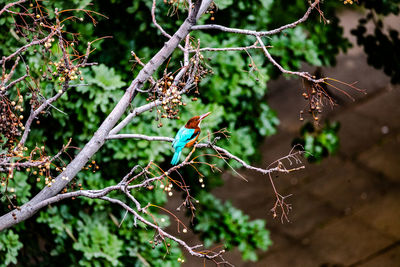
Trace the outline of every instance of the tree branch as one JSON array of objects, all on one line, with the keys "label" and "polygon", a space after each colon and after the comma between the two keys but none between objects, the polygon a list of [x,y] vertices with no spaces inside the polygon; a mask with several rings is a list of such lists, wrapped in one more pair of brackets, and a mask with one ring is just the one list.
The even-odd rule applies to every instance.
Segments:
[{"label": "tree branch", "polygon": [[[12,7],[13,6],[21,4],[27,1],[25,0],[21,0],[11,3],[5,5],[4,8],[3,7],[0,11],[0,16],[1,16],[3,12],[7,11],[8,13],[8,9]],[[1,65],[1,61],[0,63]]]},{"label": "tree branch", "polygon": [[307,72],[300,72],[290,71],[283,68],[280,64],[275,61],[266,48],[261,38],[262,37],[256,36],[257,40],[261,46],[265,55],[271,63],[277,67],[282,73],[294,75],[299,76],[308,80],[314,83],[321,83],[325,81],[325,78],[318,79],[314,79],[312,75]]},{"label": "tree branch", "polygon": [[226,32],[246,35],[261,36],[273,35],[282,32],[282,31],[287,29],[296,27],[299,24],[307,20],[312,11],[320,2],[320,0],[315,0],[310,6],[302,18],[294,22],[269,31],[258,31],[242,29],[225,27],[225,26],[215,24],[197,25],[192,27],[192,30],[217,30]]},{"label": "tree branch", "polygon": [[[173,37],[165,31],[158,23],[156,19],[155,13],[156,7],[156,0],[153,0],[153,2],[151,10],[152,21],[155,26],[159,29],[162,34],[163,35],[167,38],[170,39]],[[180,45],[177,46],[183,51],[186,51],[185,48]],[[189,14],[190,16],[190,13]]]},{"label": "tree branch", "polygon": [[[297,72],[286,70],[274,60],[268,51],[261,38],[262,36],[266,36],[276,34],[281,32],[287,29],[296,27],[299,24],[307,20],[312,10],[316,8],[320,1],[321,0],[315,0],[310,6],[303,16],[303,17],[292,23],[287,24],[276,29],[268,31],[258,31],[243,29],[231,28],[220,25],[213,24],[205,25],[197,25],[192,27],[192,30],[217,30],[225,32],[247,35],[256,37],[257,41],[260,45],[260,47],[251,47],[254,48],[259,48],[263,49],[265,55],[271,63],[273,63],[283,73],[299,76],[308,80],[314,83],[321,83],[325,81],[325,78],[319,79],[315,79],[313,76],[306,72]],[[209,47],[208,50],[215,51],[226,51],[230,48],[220,48],[211,50]],[[244,48],[230,49],[233,50],[247,50]]]},{"label": "tree branch", "polygon": [[[263,49],[263,47],[255,45],[250,45],[252,46],[238,47],[233,47],[217,48],[209,47],[201,48],[197,50],[191,50],[188,52],[193,53],[194,53],[198,51],[201,52],[208,51],[212,52],[216,52],[235,51],[245,51],[251,49]],[[273,46],[267,46],[270,48]]]},{"label": "tree branch", "polygon": [[[92,156],[100,149],[104,143],[111,130],[123,114],[136,95],[138,89],[140,89],[149,78],[173,52],[185,36],[189,33],[191,28],[197,22],[197,15],[202,4],[202,0],[198,0],[195,4],[192,13],[186,19],[177,31],[171,38],[145,66],[139,73],[126,90],[124,95],[98,129],[91,139],[72,161],[68,164],[63,172],[56,177],[54,184],[50,187],[46,187],[32,199],[17,210],[14,210],[0,217],[0,231],[12,226],[22,221],[27,219],[36,213],[39,209],[35,205],[55,195],[63,189],[68,184],[69,180],[75,176]],[[211,0],[203,0],[210,4]],[[69,179],[62,179],[62,177],[68,177]]]},{"label": "tree branch", "polygon": [[[198,143],[193,147],[198,148],[211,148],[220,153],[221,156],[231,159],[235,160],[247,169],[259,172],[263,174],[266,174],[277,171],[287,173],[288,173],[294,170],[283,169],[280,165],[274,168],[268,168],[272,166],[271,165],[266,169],[255,167],[246,163],[245,161],[229,152],[229,151],[225,149],[215,145],[210,142],[205,143]],[[173,142],[174,138],[159,136],[150,136],[139,134],[115,134],[107,136],[107,140],[122,139],[137,139],[151,141],[156,141]],[[303,170],[304,165],[298,168]],[[291,150],[290,154],[293,154]],[[275,163],[278,161],[274,162]]]},{"label": "tree branch", "polygon": [[21,53],[30,47],[36,45],[44,44],[45,43],[52,37],[56,34],[56,30],[52,30],[49,35],[44,38],[39,40],[35,40],[24,46],[23,46],[18,49],[13,53],[7,57],[0,60],[0,64],[2,64],[7,61],[19,54]]}]

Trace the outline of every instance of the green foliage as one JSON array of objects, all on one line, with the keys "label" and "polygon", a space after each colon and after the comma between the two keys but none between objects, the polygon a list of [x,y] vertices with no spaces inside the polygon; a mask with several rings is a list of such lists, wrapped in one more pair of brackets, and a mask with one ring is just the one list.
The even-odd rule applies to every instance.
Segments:
[{"label": "green foliage", "polygon": [[[335,13],[339,7],[343,7],[343,3],[339,1],[325,1],[320,7],[325,17],[328,21],[323,21],[322,17],[317,14],[317,12],[313,13],[306,22],[298,25],[295,29],[296,33],[294,35],[293,30],[287,30],[280,34],[278,38],[287,39],[291,39],[297,44],[294,46],[288,44],[285,51],[279,52],[285,54],[284,58],[279,56],[279,60],[283,60],[291,69],[298,69],[303,60],[311,64],[334,65],[336,56],[341,50],[345,52],[351,44],[343,35],[343,30]],[[268,25],[269,28],[275,28],[292,22],[303,16],[304,12],[308,7],[308,2],[301,0],[288,0],[284,1],[273,1],[272,10],[269,14],[270,23]],[[296,50],[301,47],[304,52]],[[280,72],[273,70],[275,75]],[[302,45],[301,40],[305,40]],[[273,53],[274,48],[270,51]]]},{"label": "green foliage", "polygon": [[91,84],[95,84],[105,90],[113,90],[121,88],[126,85],[123,81],[122,81],[120,76],[116,74],[114,68],[109,68],[103,64],[101,64],[97,66],[92,66],[92,71],[90,72],[94,74],[94,77],[86,75],[85,76],[87,81]]},{"label": "green foliage", "polygon": [[246,260],[257,261],[256,249],[260,249],[264,251],[273,244],[270,239],[269,231],[265,229],[265,220],[249,220],[249,216],[244,214],[242,211],[232,206],[230,202],[223,203],[212,195],[208,193],[202,192],[197,197],[204,208],[199,210],[195,218],[195,230],[199,232],[207,247],[222,242],[228,250],[237,247],[242,254],[243,259]]},{"label": "green foliage", "polygon": [[309,162],[320,162],[323,158],[333,154],[336,152],[339,146],[339,140],[338,133],[340,126],[339,122],[327,123],[321,128],[316,128],[312,123],[308,122],[302,127],[300,133],[301,137],[297,138],[293,141],[293,145],[300,144],[303,146],[306,153],[304,154]]},{"label": "green foliage", "polygon": [[22,244],[19,240],[19,235],[15,234],[13,230],[6,230],[2,232],[0,232],[0,266],[3,267],[7,266],[12,263],[15,264],[17,263],[17,256],[19,251],[23,246],[23,242]]},{"label": "green foliage", "polygon": [[[75,215],[70,206],[62,205],[59,207],[53,207],[41,212],[37,221],[51,229],[51,235],[47,235],[46,243],[50,241],[52,235],[55,244],[52,248],[50,252],[51,257],[45,256],[48,264],[54,263],[61,259],[66,263],[76,264],[78,261],[80,266],[125,266],[130,263],[136,266],[178,266],[177,258],[182,258],[180,250],[177,245],[169,240],[153,248],[148,242],[154,238],[154,232],[150,231],[141,223],[136,223],[129,214],[119,229],[118,225],[124,215],[123,211],[115,213],[111,210],[105,207],[100,211],[93,212],[89,215],[81,210]],[[165,227],[169,225],[168,217],[154,214],[154,219],[158,222],[160,226]],[[164,245],[168,243],[171,245],[168,248]],[[155,203],[154,199],[147,199]],[[154,196],[160,196],[158,193]]]},{"label": "green foliage", "polygon": [[123,245],[124,245],[123,241],[118,239],[118,237],[110,232],[108,227],[103,222],[106,218],[100,215],[97,219],[94,213],[94,219],[85,214],[81,213],[81,219],[77,224],[77,230],[79,233],[77,240],[73,246],[74,249],[83,253],[83,258],[78,262],[82,266],[118,266],[119,264],[118,258],[122,255]]},{"label": "green foliage", "polygon": [[[126,87],[141,68],[131,61],[130,50],[134,51],[145,63],[162,47],[165,40],[151,22],[150,14],[151,1],[132,1],[114,0],[84,1],[74,0],[70,1],[44,1],[40,2],[50,11],[50,18],[54,17],[53,8],[65,9],[86,8],[105,14],[111,19],[95,16],[98,23],[96,28],[82,12],[72,12],[64,16],[74,15],[85,20],[82,24],[77,21],[66,22],[66,30],[80,33],[80,42],[76,42],[76,49],[85,52],[86,43],[99,37],[113,35],[114,39],[103,39],[92,44],[96,49],[88,59],[101,64],[81,70],[88,86],[72,87],[55,105],[64,114],[51,107],[41,118],[41,128],[34,125],[27,144],[29,148],[44,144],[49,155],[56,153],[72,136],[72,146],[82,148],[123,94]],[[170,247],[159,245],[153,249],[149,242],[155,234],[128,215],[121,227],[117,227],[125,214],[120,208],[103,201],[84,198],[66,201],[41,211],[37,219],[21,224],[16,228],[17,234],[10,230],[0,234],[0,255],[0,261],[5,265],[16,262],[18,251],[26,244],[18,257],[20,263],[30,262],[37,265],[54,265],[62,263],[66,265],[99,266],[178,266],[177,258],[182,256],[176,243],[172,241]],[[222,140],[217,143],[247,161],[257,158],[257,146],[264,137],[275,134],[279,121],[276,114],[265,101],[266,83],[278,74],[278,70],[267,61],[261,51],[252,50],[247,52],[203,52],[207,64],[215,73],[207,77],[200,83],[198,101],[191,101],[192,94],[183,98],[188,106],[180,111],[180,121],[162,119],[163,127],[157,129],[156,111],[143,113],[129,124],[122,132],[173,137],[178,129],[191,117],[209,111],[213,112],[202,125],[204,138],[207,129],[211,133],[226,127],[231,133],[231,138]],[[229,203],[223,203],[205,192],[194,179],[185,179],[194,197],[201,200],[196,212],[196,229],[204,239],[207,245],[222,241],[229,249],[237,245],[246,260],[257,260],[256,249],[268,249],[272,245],[263,220],[253,220]],[[313,13],[308,22],[264,41],[273,47],[270,52],[284,67],[294,70],[300,68],[303,61],[317,66],[332,64],[337,53],[349,46],[333,13],[340,1],[326,1],[322,6],[325,16],[329,18],[330,24],[320,23],[318,15]],[[151,160],[165,168],[173,152],[169,143],[140,140],[113,140],[107,142],[94,159],[100,166],[99,172],[82,171],[73,182],[81,183],[84,189],[99,189],[116,183],[136,164],[145,165]],[[279,0],[215,0],[218,9],[214,22],[223,25],[258,30],[272,29],[295,20],[302,16],[307,7],[307,0]],[[329,125],[328,130],[316,133],[303,130],[304,146],[317,158],[337,148],[336,128]],[[215,47],[231,47],[251,45],[255,40],[244,36],[210,31],[192,33],[193,38],[200,38],[202,46]],[[48,64],[34,48],[29,48],[22,55],[34,76],[39,82],[44,96],[49,97],[61,88],[56,82],[41,79],[43,65]],[[44,183],[36,183],[36,176],[19,171],[11,183],[16,190],[18,206],[37,193]],[[9,55],[28,40],[10,38],[10,26],[14,19],[6,13],[0,17],[0,54]],[[157,19],[167,32],[173,33],[184,19],[184,15],[167,17],[169,6],[157,1]],[[142,203],[162,205],[167,201],[166,193],[155,186],[154,190],[133,192],[134,196]],[[208,168],[200,167],[200,171],[206,176],[205,182],[207,190],[221,183],[220,177]],[[181,51],[173,53],[167,71],[174,71],[180,67]],[[145,104],[146,95],[140,93],[132,104],[132,108]],[[227,166],[222,160],[212,157],[202,158],[220,167]],[[181,173],[183,177],[198,177],[196,171],[188,169]],[[0,208],[2,214],[7,211],[4,196]],[[210,23],[210,15],[206,15],[200,23]],[[154,211],[154,219],[167,218]],[[54,58],[48,60],[60,60],[54,46]],[[69,153],[72,158],[78,151],[69,149]],[[38,239],[44,244],[44,248],[37,247]],[[29,89],[22,87],[20,92],[26,94]],[[165,69],[161,68],[155,77],[159,77]],[[235,162],[228,162],[235,167],[241,167]],[[62,157],[65,163],[69,162],[69,157]],[[5,6],[6,0],[0,0],[1,6]],[[24,116],[30,107],[26,103]],[[24,73],[22,67],[17,73]],[[165,228],[170,223],[166,219]]]},{"label": "green foliage", "polygon": [[[9,182],[8,187],[8,191],[18,196],[18,200],[22,203],[28,201],[30,196],[31,196],[31,191],[30,193],[31,185],[27,182],[26,175],[26,174],[20,172],[16,172],[13,178],[8,180]],[[3,187],[0,187],[0,200],[5,202],[8,201],[4,193],[5,193],[5,187],[1,186]]]},{"label": "green foliage", "polygon": [[[318,56],[318,49],[317,45],[312,41],[314,40],[309,39],[303,29],[299,27],[287,30],[285,35],[273,36],[272,37],[270,42],[273,47],[271,50],[272,55],[280,58],[280,63],[284,68],[289,69],[299,69],[301,66],[301,62],[302,56],[311,64],[318,66],[322,65],[322,63]],[[290,49],[286,48],[290,47]]]}]

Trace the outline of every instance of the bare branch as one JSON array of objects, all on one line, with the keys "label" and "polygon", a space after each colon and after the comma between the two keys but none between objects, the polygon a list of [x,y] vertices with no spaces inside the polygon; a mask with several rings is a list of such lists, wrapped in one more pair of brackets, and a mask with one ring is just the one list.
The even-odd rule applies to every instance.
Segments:
[{"label": "bare branch", "polygon": [[[36,204],[31,208],[35,210],[40,209],[48,205],[56,203],[66,199],[81,197],[85,197],[93,199],[101,199],[120,206],[125,210],[130,213],[138,220],[154,229],[163,238],[168,238],[174,241],[180,245],[192,255],[198,257],[213,260],[219,258],[226,250],[220,250],[219,252],[215,252],[207,250],[197,250],[202,245],[190,246],[182,240],[168,233],[155,223],[150,222],[137,212],[140,212],[148,215],[147,206],[143,209],[140,204],[129,192],[129,190],[140,185],[138,185],[127,187],[125,183],[128,177],[139,167],[135,166],[124,178],[118,185],[110,186],[100,190],[82,190],[60,194],[54,196],[46,199]],[[127,204],[120,200],[106,196],[113,191],[119,191],[124,193],[135,204],[137,211],[132,208]],[[143,171],[136,176],[142,176]],[[18,218],[16,214],[14,214],[14,219]],[[71,179],[68,177],[63,177],[67,180]],[[143,182],[141,185],[147,186]],[[149,184],[149,181],[145,182]]]},{"label": "bare branch", "polygon": [[[131,112],[117,125],[110,131],[109,135],[114,135],[118,133],[120,131],[127,125],[128,125],[131,120],[135,117],[151,109],[161,105],[163,101],[159,100],[154,100],[156,101],[151,102],[140,107],[136,108]],[[188,83],[187,83],[183,90],[180,91],[179,94],[183,94],[187,92],[193,85],[194,84],[190,82]],[[180,71],[177,76],[179,79],[179,76],[183,75],[183,72],[187,71],[187,67],[183,67],[182,70],[182,74]],[[174,82],[178,82],[176,77]]]},{"label": "bare branch", "polygon": [[44,38],[39,40],[35,40],[24,46],[18,49],[13,53],[7,57],[6,57],[1,60],[0,59],[0,64],[2,64],[7,61],[19,54],[21,53],[30,47],[36,45],[38,45],[46,43],[49,39],[55,35],[56,31],[54,30],[52,30],[49,35]]},{"label": "bare branch", "polygon": [[163,141],[172,142],[173,140],[173,138],[168,137],[152,136],[148,136],[140,134],[116,134],[114,135],[110,135],[106,138],[107,140],[118,139],[124,139],[128,138],[139,139],[150,141]]},{"label": "bare branch", "polygon": [[192,27],[192,30],[217,30],[232,33],[247,35],[259,36],[264,36],[276,34],[282,32],[282,31],[287,29],[296,27],[299,24],[307,20],[311,12],[320,2],[320,0],[315,0],[310,6],[302,18],[292,23],[285,25],[273,30],[267,31],[258,31],[242,29],[225,27],[225,26],[214,24],[200,25],[196,25]]},{"label": "bare branch", "polygon": [[2,90],[7,90],[9,88],[13,86],[19,82],[23,80],[29,76],[29,74],[26,74],[22,76],[13,81],[6,86],[2,88],[4,89]]},{"label": "bare branch", "polygon": [[123,208],[135,216],[138,220],[155,229],[156,229],[159,234],[172,240],[179,244],[187,250],[191,255],[212,260],[218,257],[226,251],[222,250],[218,252],[212,252],[208,251],[208,253],[204,253],[203,251],[196,251],[188,245],[182,240],[166,232],[158,226],[148,221],[137,213],[136,211],[131,208],[126,204],[120,200],[115,199],[107,197],[103,197],[99,198],[121,206]]},{"label": "bare branch", "polygon": [[[11,69],[11,70],[8,75],[6,74],[5,69],[5,62],[4,60],[3,67],[3,75],[4,79],[2,79],[1,86],[3,86],[7,83],[9,79],[11,79],[19,62],[20,58],[21,57],[17,57],[12,68]],[[27,71],[28,73],[28,69],[27,67]]]},{"label": "bare branch", "polygon": [[[190,33],[186,36],[185,40],[184,55],[184,66],[188,66],[189,64],[189,58],[190,40]],[[187,0],[188,2],[188,7],[189,5],[188,11],[190,15],[192,11],[192,2],[191,0]]]},{"label": "bare branch", "polygon": [[[234,155],[225,149],[215,145],[210,142],[206,143],[197,143],[194,148],[212,148],[223,156],[227,158],[235,160],[247,169],[259,172],[263,174],[267,174],[275,171],[288,173],[294,170],[283,168],[281,165],[274,168],[268,168],[272,165],[265,169],[257,167],[250,165],[244,161],[240,158]],[[148,136],[140,134],[116,134],[107,136],[107,140],[120,139],[124,139],[128,138],[144,140],[151,141],[160,141],[171,142],[175,139],[169,137],[155,136]],[[295,170],[303,169],[305,166],[300,166]],[[281,157],[280,161],[287,158],[288,156],[286,156],[282,158]],[[292,156],[292,152],[288,155]],[[271,163],[274,164],[278,161]]]},{"label": "bare branch", "polygon": [[206,12],[208,8],[211,4],[214,1],[212,0],[205,0],[203,1],[202,1],[199,11],[197,12],[196,19],[198,20],[201,16],[202,15]]},{"label": "bare branch", "polygon": [[[0,11],[0,15],[1,17],[2,13],[6,11],[9,12],[8,9],[16,5],[22,4],[23,3],[27,1],[25,0],[20,0],[18,1],[6,4]],[[0,63],[1,65],[1,61]]]},{"label": "bare branch", "polygon": [[[203,1],[199,0],[195,4],[191,16],[188,16],[180,27],[170,40],[165,43],[164,47],[160,49],[139,73],[126,90],[124,95],[98,129],[91,139],[70,163],[66,166],[64,171],[56,177],[53,186],[43,188],[35,197],[25,204],[18,210],[14,210],[0,217],[0,231],[28,218],[37,212],[40,208],[35,208],[35,205],[55,195],[63,189],[70,181],[61,178],[66,177],[73,178],[82,168],[86,163],[100,148],[104,143],[109,133],[128,107],[138,92],[137,89],[141,89],[144,84],[160,65],[169,57],[179,44],[184,37],[188,34],[191,28],[196,22],[196,18]],[[211,1],[205,0],[206,3]],[[54,36],[54,31],[51,32]]]},{"label": "bare branch", "polygon": [[256,46],[256,44],[250,47],[246,48],[221,48],[215,49],[207,48],[203,50],[208,51],[226,51],[233,50],[231,51],[240,50],[246,50],[252,48],[262,49],[265,55],[271,63],[273,63],[282,73],[294,75],[299,76],[308,80],[314,83],[321,83],[325,81],[325,78],[320,79],[316,79],[306,72],[297,72],[286,70],[279,64],[274,60],[268,51],[261,38],[262,36],[266,36],[276,34],[281,32],[284,30],[295,27],[299,24],[307,20],[312,10],[316,8],[320,1],[321,0],[315,0],[310,6],[303,16],[303,17],[292,23],[285,25],[273,30],[267,31],[258,31],[243,29],[231,28],[219,25],[214,24],[206,25],[197,25],[192,27],[192,30],[218,30],[226,32],[253,36],[256,37],[257,41],[261,46]]},{"label": "bare branch", "polygon": [[282,73],[294,75],[299,76],[308,80],[314,83],[321,83],[325,81],[325,78],[318,79],[314,79],[312,75],[307,72],[300,72],[290,71],[285,69],[278,63],[274,60],[266,48],[262,40],[258,35],[257,37],[256,37],[262,48],[266,57],[268,58],[270,62],[274,64],[275,66],[279,68],[279,69]]},{"label": "bare branch", "polygon": [[[145,66],[145,62],[144,64],[139,57],[138,57],[134,51],[131,51],[131,54],[134,58],[137,63],[143,67]],[[153,77],[151,76],[150,75],[149,79],[152,85],[154,85],[156,83]]]},{"label": "bare branch", "polygon": [[159,25],[156,19],[155,13],[156,7],[156,0],[153,0],[153,2],[151,10],[152,21],[154,25],[158,28],[163,35],[169,39],[171,39],[172,36],[167,33],[161,26],[162,25]]},{"label": "bare branch", "polygon": [[[156,0],[153,0],[153,2],[151,12],[152,19],[153,23],[160,31],[163,35],[169,39],[170,39],[173,37],[167,33],[158,23],[156,19],[155,13],[156,5]],[[177,46],[183,51],[186,51],[185,48],[180,45]],[[191,15],[189,12],[189,16]]]},{"label": "bare branch", "polygon": [[25,129],[20,141],[20,146],[24,146],[30,131],[31,131],[31,127],[32,123],[44,109],[54,102],[62,96],[64,92],[62,91],[60,92],[59,92],[52,97],[46,100],[35,110],[31,112],[25,124]]},{"label": "bare branch", "polygon": [[[238,47],[233,47],[219,48],[215,48],[207,47],[198,49],[199,52],[209,51],[213,52],[217,52],[234,51],[245,51],[251,49],[263,49],[263,47],[255,45],[250,45],[252,46]],[[191,50],[188,52],[193,53],[197,52],[197,50]],[[267,46],[266,47],[270,48],[273,46]]]}]

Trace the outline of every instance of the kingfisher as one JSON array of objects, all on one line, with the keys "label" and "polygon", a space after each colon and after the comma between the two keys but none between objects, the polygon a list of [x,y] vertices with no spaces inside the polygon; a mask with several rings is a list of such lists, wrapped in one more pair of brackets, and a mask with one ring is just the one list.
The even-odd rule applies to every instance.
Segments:
[{"label": "kingfisher", "polygon": [[189,147],[193,146],[201,132],[200,125],[203,119],[207,117],[211,112],[208,112],[200,116],[196,116],[188,120],[188,122],[182,127],[180,129],[176,135],[172,145],[173,149],[174,147],[175,152],[171,161],[171,165],[176,165],[179,161],[182,150],[185,147]]}]

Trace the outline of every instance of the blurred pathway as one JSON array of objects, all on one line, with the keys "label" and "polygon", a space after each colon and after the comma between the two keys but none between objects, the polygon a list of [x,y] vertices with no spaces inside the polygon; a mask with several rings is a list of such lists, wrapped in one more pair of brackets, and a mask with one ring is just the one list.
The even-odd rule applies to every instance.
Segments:
[{"label": "blurred pathway", "polygon": [[[341,121],[340,135],[341,141],[340,150],[335,156],[323,160],[321,164],[306,164],[306,169],[287,175],[279,175],[275,180],[279,191],[284,194],[294,194],[289,200],[293,208],[290,218],[290,223],[281,224],[279,219],[273,219],[270,209],[275,202],[272,189],[266,177],[253,172],[242,171],[249,180],[248,184],[228,173],[223,174],[225,185],[212,192],[222,199],[232,201],[235,206],[244,210],[254,219],[258,218],[267,219],[267,227],[270,231],[274,244],[266,253],[261,253],[259,261],[255,263],[242,261],[237,251],[228,252],[225,258],[237,266],[307,266],[330,267],[337,266],[400,267],[400,87],[390,86],[389,79],[380,71],[368,66],[365,55],[360,47],[354,47],[345,55],[339,55],[337,67],[322,69],[325,76],[334,77],[347,82],[359,81],[358,86],[368,91],[367,95],[352,93],[357,99],[354,103],[343,97],[344,103],[332,110],[328,110],[324,115],[324,119]],[[278,113],[281,123],[278,134],[266,140],[261,147],[263,156],[260,166],[266,167],[272,162],[288,153],[293,138],[297,136],[302,123],[298,120],[300,111],[306,103],[301,96],[300,80],[280,80],[268,84],[269,91],[268,102]],[[359,16],[354,13],[342,13],[341,22],[345,27],[345,34],[349,35],[349,29],[356,25]],[[203,261],[188,256],[186,266],[203,266]],[[393,26],[399,30],[400,24],[398,19],[391,19]],[[211,262],[205,266],[214,266]]]},{"label": "blurred pathway", "polygon": [[[216,195],[224,199],[229,199],[238,207],[246,211],[253,218],[266,218],[274,244],[270,250],[260,255],[260,260],[254,264],[241,262],[237,252],[232,252],[226,257],[237,266],[382,266],[394,267],[400,266],[400,88],[390,85],[389,80],[382,72],[367,65],[366,58],[361,48],[355,47],[346,55],[339,55],[337,67],[323,69],[324,76],[334,77],[347,82],[359,81],[358,86],[367,90],[368,95],[352,94],[358,98],[355,102],[345,101],[343,105],[325,113],[325,119],[340,121],[341,125],[340,133],[341,143],[339,152],[333,157],[323,160],[321,164],[306,164],[306,169],[289,175],[279,175],[276,181],[281,193],[294,195],[289,199],[294,209],[290,215],[291,222],[283,224],[273,219],[269,211],[274,202],[272,189],[266,178],[253,172],[243,172],[250,181],[244,185],[242,180],[228,174],[224,175],[225,185],[215,191]],[[292,139],[297,136],[301,123],[298,119],[300,110],[306,105],[301,96],[299,80],[281,80],[269,84],[270,93],[267,101],[278,112],[281,124],[277,135],[267,139],[261,148],[263,152],[262,166],[266,166],[271,162],[288,153]],[[343,13],[342,23],[348,27],[354,26],[358,18],[354,13]],[[397,20],[396,29],[400,26]]]}]

